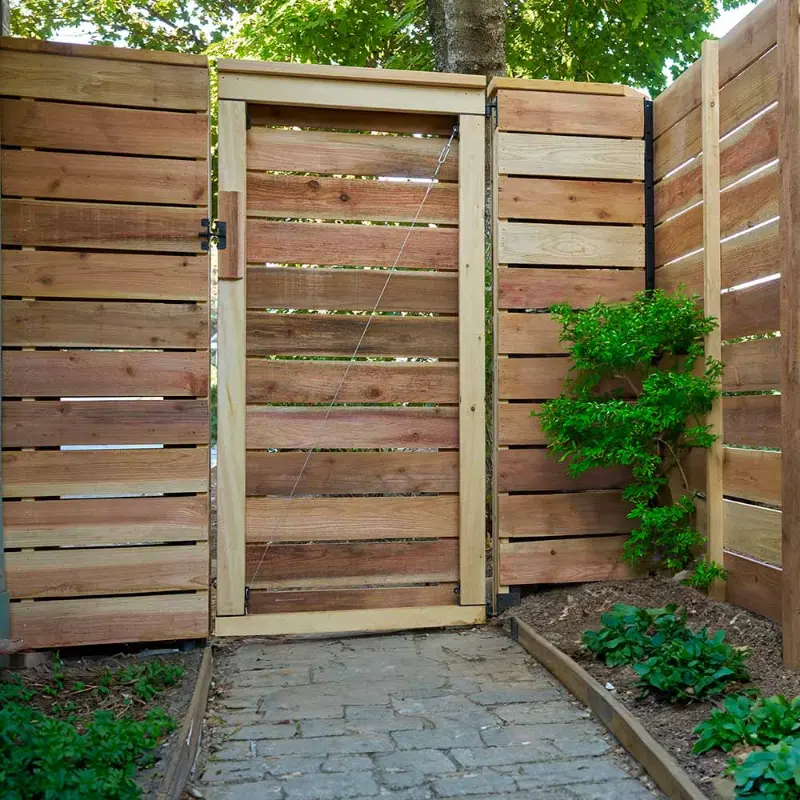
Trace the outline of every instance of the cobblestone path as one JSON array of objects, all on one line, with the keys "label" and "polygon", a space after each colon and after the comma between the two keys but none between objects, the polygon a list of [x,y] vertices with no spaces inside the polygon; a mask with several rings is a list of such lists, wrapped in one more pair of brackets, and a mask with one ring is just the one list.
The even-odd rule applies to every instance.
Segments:
[{"label": "cobblestone path", "polygon": [[461,632],[406,634],[283,643],[244,641],[217,659],[217,683],[224,687],[208,712],[210,738],[203,757],[197,793],[210,800],[345,800],[376,797],[409,800],[468,797],[474,800],[593,800],[597,799],[636,800],[654,797],[648,779],[631,777],[642,771],[628,760],[602,726],[514,642],[498,630],[483,629]]}]

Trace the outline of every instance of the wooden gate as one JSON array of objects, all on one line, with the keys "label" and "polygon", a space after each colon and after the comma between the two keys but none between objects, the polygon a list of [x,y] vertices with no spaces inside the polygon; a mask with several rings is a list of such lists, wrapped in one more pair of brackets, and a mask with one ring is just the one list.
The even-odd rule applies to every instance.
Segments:
[{"label": "wooden gate", "polygon": [[398,629],[480,622],[485,617],[484,220],[485,81],[478,77],[224,60],[219,64],[220,219],[227,224],[227,248],[220,251],[218,374],[219,385],[218,586],[217,635],[305,633]]}]

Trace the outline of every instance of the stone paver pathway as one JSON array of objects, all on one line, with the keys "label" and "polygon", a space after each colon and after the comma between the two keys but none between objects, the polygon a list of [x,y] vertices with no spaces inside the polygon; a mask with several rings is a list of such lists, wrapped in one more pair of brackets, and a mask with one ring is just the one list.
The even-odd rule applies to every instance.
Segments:
[{"label": "stone paver pathway", "polygon": [[482,629],[463,632],[406,634],[283,643],[246,641],[217,660],[217,683],[225,687],[209,711],[211,742],[207,744],[198,789],[208,800],[345,800],[376,797],[409,800],[466,797],[476,800],[600,800],[642,800],[655,795],[622,767],[631,766],[602,726],[514,642],[498,630]]}]

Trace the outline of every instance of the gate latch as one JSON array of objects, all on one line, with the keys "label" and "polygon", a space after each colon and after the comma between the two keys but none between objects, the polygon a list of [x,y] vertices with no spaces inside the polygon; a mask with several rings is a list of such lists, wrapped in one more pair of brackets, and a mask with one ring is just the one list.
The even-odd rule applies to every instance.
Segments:
[{"label": "gate latch", "polygon": [[204,252],[209,250],[211,240],[216,239],[217,250],[223,250],[227,248],[227,222],[220,220],[211,220],[208,218],[203,218],[200,224],[205,230],[199,232],[198,236],[201,240],[201,248]]}]

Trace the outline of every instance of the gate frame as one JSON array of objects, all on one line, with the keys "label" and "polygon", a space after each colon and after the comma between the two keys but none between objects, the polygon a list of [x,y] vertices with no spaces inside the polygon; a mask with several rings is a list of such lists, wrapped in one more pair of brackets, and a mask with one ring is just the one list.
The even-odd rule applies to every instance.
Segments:
[{"label": "gate frame", "polygon": [[[481,623],[486,619],[485,536],[485,498],[486,494],[484,268],[486,82],[484,77],[422,72],[251,61],[221,60],[218,65],[219,127],[219,217],[228,223],[228,249],[220,252],[218,293],[218,460],[217,607],[214,632],[219,636],[307,634],[418,628]],[[245,434],[246,298],[246,124],[248,103],[369,111],[383,111],[458,116],[459,130],[459,595],[460,605],[411,608],[317,611],[246,615],[245,598],[246,439]]]}]

